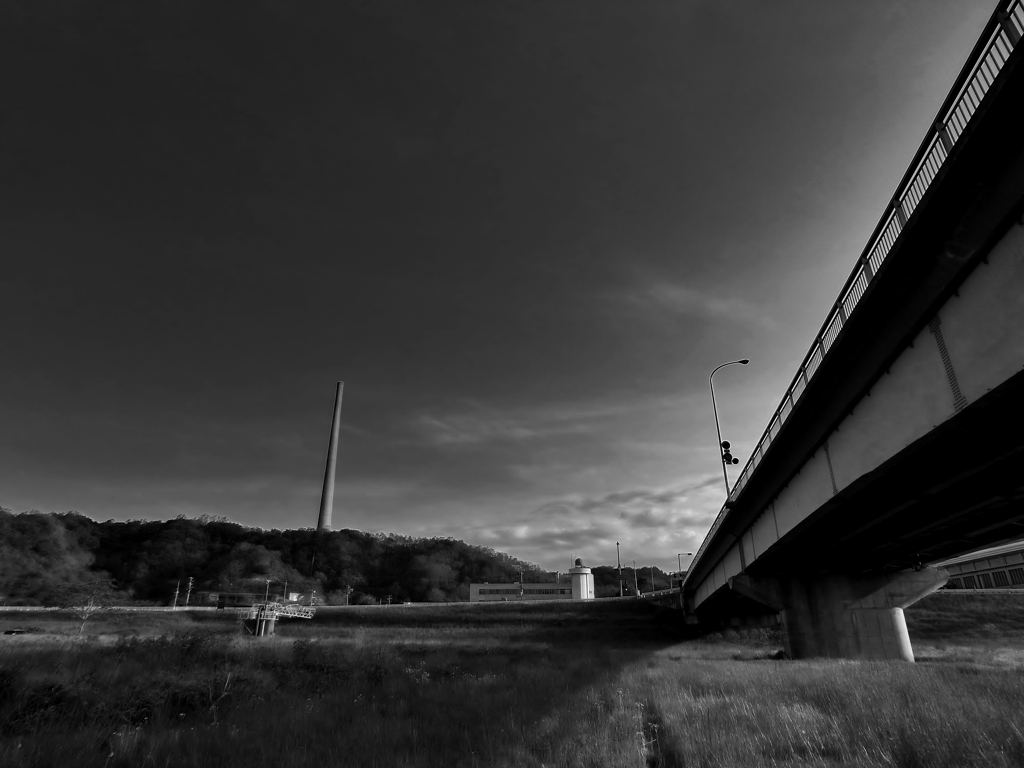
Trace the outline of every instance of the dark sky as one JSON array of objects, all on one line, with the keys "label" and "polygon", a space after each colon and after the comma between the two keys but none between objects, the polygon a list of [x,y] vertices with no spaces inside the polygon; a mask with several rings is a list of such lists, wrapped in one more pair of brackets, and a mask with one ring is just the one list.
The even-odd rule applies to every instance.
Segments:
[{"label": "dark sky", "polygon": [[346,380],[334,521],[336,527],[465,538],[556,568],[576,553],[592,562],[614,562],[616,539],[626,558],[668,567],[697,546],[724,497],[706,376],[720,362],[746,356],[754,362],[716,375],[724,432],[745,461],[992,10],[990,0],[740,1],[347,2],[27,1],[0,3],[0,505],[16,510],[78,510],[101,520],[211,514],[266,528],[315,525],[336,379]]}]

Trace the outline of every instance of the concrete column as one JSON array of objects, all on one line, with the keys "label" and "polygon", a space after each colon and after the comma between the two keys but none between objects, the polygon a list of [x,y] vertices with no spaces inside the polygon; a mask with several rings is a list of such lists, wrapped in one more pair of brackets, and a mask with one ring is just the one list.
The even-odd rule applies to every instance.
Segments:
[{"label": "concrete column", "polygon": [[926,568],[921,570],[879,574],[830,574],[802,577],[754,577],[742,574],[729,580],[731,590],[780,612],[784,629],[787,656],[794,659],[818,657],[882,660],[915,660],[903,612],[904,608],[940,588],[949,577],[944,569]]}]

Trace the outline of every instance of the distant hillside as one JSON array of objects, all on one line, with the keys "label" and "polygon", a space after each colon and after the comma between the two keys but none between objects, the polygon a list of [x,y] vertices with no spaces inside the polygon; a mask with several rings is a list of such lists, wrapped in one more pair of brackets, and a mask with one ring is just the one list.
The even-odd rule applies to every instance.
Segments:
[{"label": "distant hillside", "polygon": [[308,593],[314,590],[329,603],[343,603],[348,590],[351,603],[371,603],[390,595],[395,602],[468,600],[470,582],[511,582],[522,572],[526,581],[553,580],[554,574],[495,550],[448,538],[422,539],[349,530],[333,531],[320,536],[315,567],[311,575],[314,530],[261,530],[210,517],[161,521],[98,522],[77,513],[51,514],[32,512],[17,514],[0,508],[0,604],[59,604],[84,584],[112,581],[118,598],[165,604],[171,602],[177,582],[194,577],[197,590],[264,592],[269,578],[271,593],[281,593],[287,580],[289,591]]}]

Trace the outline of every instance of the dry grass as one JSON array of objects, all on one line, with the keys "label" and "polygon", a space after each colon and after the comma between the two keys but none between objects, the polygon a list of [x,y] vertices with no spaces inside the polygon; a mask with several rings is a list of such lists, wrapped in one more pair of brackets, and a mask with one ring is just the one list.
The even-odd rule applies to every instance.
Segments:
[{"label": "dry grass", "polygon": [[[140,615],[134,628],[115,615],[96,622],[82,639],[52,631],[0,639],[0,766],[344,766],[1001,766],[1024,765],[1024,648],[1006,606],[935,604],[924,600],[918,613],[907,611],[912,633],[923,627],[920,664],[774,661],[770,635],[740,643],[685,639],[674,615],[643,604],[453,606],[324,612],[311,622],[283,625],[278,637],[261,641],[240,637],[233,623],[215,615]],[[0,627],[16,623],[63,631],[60,616],[0,616]],[[972,645],[958,609],[992,626],[981,645]],[[948,639],[941,634],[942,615],[948,614]]]}]

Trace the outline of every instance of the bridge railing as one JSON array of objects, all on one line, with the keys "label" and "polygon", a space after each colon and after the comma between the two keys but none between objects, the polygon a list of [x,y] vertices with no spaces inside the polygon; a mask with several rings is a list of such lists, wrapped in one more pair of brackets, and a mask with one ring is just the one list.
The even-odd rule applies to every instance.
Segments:
[{"label": "bridge railing", "polygon": [[939,111],[931,129],[923,142],[859,257],[854,270],[844,285],[779,405],[773,414],[730,493],[729,500],[717,516],[693,561],[698,561],[720,526],[731,503],[739,497],[826,356],[903,230],[1004,65],[1024,34],[1024,0],[1003,0],[986,25],[985,29]]}]

